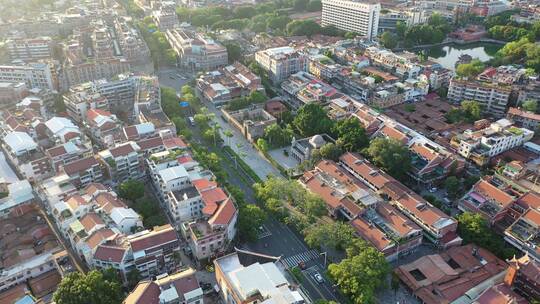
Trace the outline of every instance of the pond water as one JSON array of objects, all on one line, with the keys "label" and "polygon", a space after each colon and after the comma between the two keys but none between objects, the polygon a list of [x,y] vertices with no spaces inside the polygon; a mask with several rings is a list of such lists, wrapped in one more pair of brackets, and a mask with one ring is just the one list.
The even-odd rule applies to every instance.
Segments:
[{"label": "pond water", "polygon": [[467,54],[484,62],[490,60],[501,47],[502,49],[502,45],[486,43],[474,43],[476,44],[458,45],[456,44],[429,48],[424,50],[428,56],[433,58],[444,67],[451,70],[455,70],[455,64],[461,54]]}]

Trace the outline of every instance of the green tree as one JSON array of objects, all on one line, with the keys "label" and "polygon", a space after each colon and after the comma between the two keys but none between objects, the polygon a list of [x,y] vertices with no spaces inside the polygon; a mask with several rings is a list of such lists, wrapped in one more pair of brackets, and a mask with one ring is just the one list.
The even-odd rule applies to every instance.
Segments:
[{"label": "green tree", "polygon": [[304,232],[305,240],[308,245],[313,248],[321,248],[322,246],[339,250],[344,250],[353,243],[353,240],[357,238],[354,230],[349,224],[341,222],[333,222],[329,224],[314,225],[308,228]]},{"label": "green tree", "polygon": [[476,76],[482,72],[485,68],[485,65],[478,59],[474,59],[469,63],[461,64],[457,66],[456,71],[457,74],[462,77],[472,77]]},{"label": "green tree", "polygon": [[411,167],[411,158],[407,147],[397,140],[390,138],[377,138],[372,141],[367,149],[367,153],[375,164],[397,179],[401,179],[404,178]]},{"label": "green tree", "polygon": [[263,103],[268,100],[268,97],[263,93],[259,91],[252,91],[249,96],[248,99],[250,103],[254,104],[258,104]]},{"label": "green tree", "polygon": [[289,36],[306,36],[310,37],[321,32],[321,26],[313,20],[293,20],[287,24],[286,29]]},{"label": "green tree", "polygon": [[375,296],[376,289],[383,288],[386,284],[386,278],[390,270],[390,267],[383,254],[373,247],[366,244],[366,242],[360,239],[355,239],[352,246],[347,249],[347,257],[338,264],[330,264],[328,267],[328,274],[337,284],[342,292],[350,297],[353,303],[358,304],[369,304],[376,303]]},{"label": "green tree", "polygon": [[239,6],[234,9],[234,18],[242,19],[249,18],[250,18],[256,15],[257,13],[255,7],[250,5],[245,5],[247,6]]},{"label": "green tree", "polygon": [[240,238],[244,241],[251,242],[257,240],[258,232],[258,228],[263,224],[266,219],[266,214],[261,208],[256,205],[252,204],[247,204],[241,207],[239,211],[238,227],[239,233]]},{"label": "green tree", "polygon": [[469,122],[473,122],[479,120],[481,117],[481,105],[476,101],[463,101],[461,104],[461,109],[463,113],[465,120]]},{"label": "green tree", "polygon": [[118,195],[122,198],[129,200],[133,202],[143,197],[145,192],[144,185],[141,181],[130,179],[126,181],[122,183],[121,183],[118,189]]},{"label": "green tree", "polygon": [[486,220],[478,213],[465,212],[457,216],[458,224],[458,233],[462,238],[465,244],[473,243],[490,251],[502,259],[507,259],[516,254],[516,250],[510,246],[506,246],[504,239],[493,231]]},{"label": "green tree", "polygon": [[450,199],[456,199],[460,193],[461,187],[459,180],[454,176],[449,176],[445,181],[445,188],[448,194]]},{"label": "green tree", "polygon": [[235,42],[229,42],[224,44],[227,50],[228,54],[228,60],[231,64],[241,59],[242,57],[242,50],[239,44]]},{"label": "green tree", "polygon": [[70,273],[63,278],[53,296],[53,300],[59,304],[77,304],[81,303],[94,304],[108,304],[121,303],[124,298],[121,288],[121,286],[118,282],[106,280],[101,272],[96,270],[92,270],[86,274],[75,272]]},{"label": "green tree", "polygon": [[320,0],[310,0],[306,7],[307,11],[311,12],[315,12],[323,10],[322,9],[322,4]]},{"label": "green tree", "polygon": [[293,136],[292,131],[288,128],[283,128],[277,124],[273,124],[265,128],[264,137],[271,147],[282,147],[290,144]]},{"label": "green tree", "polygon": [[527,100],[523,102],[522,107],[525,111],[533,112],[534,113],[537,111],[538,105],[536,100]]},{"label": "green tree", "polygon": [[322,106],[318,104],[313,103],[309,103],[301,107],[298,111],[296,116],[293,121],[293,125],[298,132],[302,137],[307,137],[319,134],[329,133],[333,126],[333,121],[327,116],[326,112]]},{"label": "green tree", "polygon": [[396,47],[398,43],[397,37],[398,36],[388,31],[386,31],[381,35],[380,40],[380,41],[385,48],[392,49]]},{"label": "green tree", "polygon": [[305,11],[308,4],[309,0],[294,0],[294,6],[293,6],[295,11]]},{"label": "green tree", "polygon": [[402,21],[398,21],[396,24],[396,34],[399,39],[403,39],[405,38],[405,34],[407,30],[407,28],[406,24]]},{"label": "green tree", "polygon": [[142,278],[140,273],[138,269],[136,268],[134,268],[128,272],[126,276],[128,287],[130,290],[134,288],[139,282]]},{"label": "green tree", "polygon": [[257,147],[264,153],[265,153],[269,150],[269,146],[265,139],[263,138],[259,138],[256,143]]},{"label": "green tree", "polygon": [[359,151],[367,146],[369,142],[369,138],[366,133],[364,128],[361,124],[359,120],[354,117],[350,117],[339,121],[334,125],[332,129],[332,133],[336,136],[338,144],[342,146],[344,150],[349,151]]},{"label": "green tree", "polygon": [[333,143],[325,143],[319,150],[319,151],[321,158],[336,161],[338,161],[339,157],[343,154],[341,147]]}]

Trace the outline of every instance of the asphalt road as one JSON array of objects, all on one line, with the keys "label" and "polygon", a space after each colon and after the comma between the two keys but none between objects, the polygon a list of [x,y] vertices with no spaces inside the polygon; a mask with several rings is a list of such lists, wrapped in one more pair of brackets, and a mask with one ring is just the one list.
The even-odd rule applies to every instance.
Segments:
[{"label": "asphalt road", "polygon": [[[321,284],[316,282],[313,277],[315,270],[324,276],[325,269],[324,264],[324,258],[317,252],[309,248],[302,238],[302,237],[285,225],[270,216],[263,225],[263,229],[260,233],[257,241],[250,243],[240,244],[241,248],[278,257],[292,262],[302,260],[306,261],[306,270],[302,271],[304,278],[301,283],[304,289],[312,300],[323,299],[331,300],[341,303],[345,301],[339,301],[340,296],[335,294],[332,286],[327,279]],[[234,160],[230,157],[227,161],[223,162],[223,168],[227,173],[230,183],[240,188],[244,194],[246,202],[251,203],[255,203],[255,197],[253,189],[249,182],[250,178],[247,174],[236,168]],[[199,133],[194,127],[193,132],[193,138],[197,141],[203,142]],[[209,151],[213,151],[217,148],[209,147]],[[298,263],[293,263],[295,267]]]}]

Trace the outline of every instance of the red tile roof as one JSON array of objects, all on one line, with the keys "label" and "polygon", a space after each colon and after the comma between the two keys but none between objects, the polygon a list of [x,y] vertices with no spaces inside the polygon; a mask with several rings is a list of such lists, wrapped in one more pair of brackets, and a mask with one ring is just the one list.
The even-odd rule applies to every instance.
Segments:
[{"label": "red tile roof", "polygon": [[225,202],[221,203],[217,211],[212,218],[209,219],[208,223],[211,225],[226,225],[230,224],[235,215],[237,211],[232,200],[233,199],[228,198]]},{"label": "red tile roof", "polygon": [[103,225],[105,224],[101,218],[95,213],[94,212],[90,212],[85,215],[79,220],[85,229],[86,232],[88,232],[98,225]]},{"label": "red tile roof", "polygon": [[357,218],[352,221],[351,224],[356,231],[358,235],[364,239],[369,242],[376,248],[380,251],[382,251],[390,247],[393,242],[387,238],[383,232],[373,225],[367,222],[361,218]]},{"label": "red tile roof", "polygon": [[135,288],[127,297],[123,302],[123,304],[159,304],[160,302],[159,297],[161,292],[159,287],[156,283],[149,281],[141,281]]},{"label": "red tile roof", "polygon": [[227,195],[220,187],[216,187],[218,188],[213,188],[200,192],[203,202],[207,205],[214,203],[220,203],[226,200],[228,196]]},{"label": "red tile roof", "polygon": [[114,208],[127,208],[127,207],[124,202],[123,202],[119,199],[108,192],[102,192],[104,193],[99,193],[95,198],[95,200],[98,205],[105,210],[105,212],[110,214]]},{"label": "red tile roof", "polygon": [[96,159],[92,156],[86,158],[74,161],[64,165],[64,172],[69,175],[70,175],[84,171],[93,167],[99,164]]},{"label": "red tile roof", "polygon": [[510,204],[515,200],[512,196],[500,189],[493,185],[489,181],[482,179],[474,186],[473,190],[489,198],[490,198],[504,207],[508,206]]},{"label": "red tile roof", "polygon": [[163,225],[165,226],[155,227],[154,230],[146,234],[137,237],[130,240],[131,246],[134,252],[144,250],[146,250],[169,243],[176,241],[179,241],[175,231],[171,225]]},{"label": "red tile roof", "polygon": [[109,238],[115,235],[115,234],[111,229],[107,228],[103,228],[97,231],[96,231],[85,241],[92,250],[96,248],[99,245],[104,242]]},{"label": "red tile roof", "polygon": [[126,252],[126,249],[122,247],[116,246],[111,246],[103,244],[98,246],[94,254],[94,259],[111,262],[117,263],[121,263]]},{"label": "red tile roof", "polygon": [[186,143],[180,138],[176,137],[171,137],[173,138],[168,138],[163,140],[163,144],[169,149],[178,148],[182,149],[187,147]]},{"label": "red tile roof", "polygon": [[109,150],[109,151],[113,157],[118,158],[116,157],[126,156],[131,153],[135,151],[131,143],[127,143],[122,145]]},{"label": "red tile roof", "polygon": [[196,189],[200,192],[201,192],[208,189],[217,187],[217,183],[216,182],[205,179],[196,179],[198,180],[193,180],[192,183]]}]

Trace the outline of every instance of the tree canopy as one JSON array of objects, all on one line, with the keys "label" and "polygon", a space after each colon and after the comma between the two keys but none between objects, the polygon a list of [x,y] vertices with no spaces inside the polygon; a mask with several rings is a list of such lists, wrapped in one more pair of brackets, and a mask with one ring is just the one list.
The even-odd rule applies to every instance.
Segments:
[{"label": "tree canopy", "polygon": [[457,76],[458,75],[462,77],[472,77],[476,76],[481,73],[485,69],[485,65],[478,59],[473,59],[470,63],[466,63],[458,65],[456,69]]},{"label": "tree canopy", "polygon": [[392,49],[398,46],[398,39],[397,35],[392,33],[388,31],[386,31],[381,35],[380,40],[380,41],[385,48]]},{"label": "tree canopy", "polygon": [[411,166],[411,158],[407,147],[403,143],[391,138],[377,138],[372,141],[367,149],[367,153],[372,161],[378,166],[397,179],[401,179],[405,177]]},{"label": "tree canopy", "polygon": [[502,237],[496,234],[489,226],[488,222],[478,213],[465,212],[457,216],[458,224],[458,233],[462,238],[465,243],[473,243],[490,251],[502,259],[507,259],[512,257],[517,252],[514,248],[505,245],[505,242]]},{"label": "tree canopy", "polygon": [[313,248],[321,248],[322,246],[339,250],[344,250],[352,244],[353,240],[357,238],[353,228],[349,224],[340,222],[333,222],[329,224],[317,225],[308,228],[304,233],[306,243]]},{"label": "tree canopy", "polygon": [[59,304],[78,304],[82,303],[93,304],[108,304],[121,303],[124,298],[120,283],[116,281],[110,280],[110,278],[106,279],[101,271],[93,270],[86,274],[75,272],[70,273],[63,278],[53,296],[53,300]]},{"label": "tree canopy", "polygon": [[238,224],[239,235],[242,240],[251,242],[257,239],[258,232],[258,228],[263,224],[266,219],[266,214],[261,208],[256,205],[252,204],[247,204],[244,206],[240,207],[239,213]]},{"label": "tree canopy", "polygon": [[356,238],[353,243],[347,250],[347,257],[337,264],[330,264],[328,267],[328,274],[336,283],[342,292],[350,297],[353,303],[358,304],[369,304],[376,303],[375,296],[375,290],[386,287],[386,277],[390,271],[390,267],[383,254],[373,247],[368,245],[365,241]]},{"label": "tree canopy", "polygon": [[367,146],[369,142],[369,138],[366,133],[364,128],[361,124],[359,120],[354,117],[350,117],[343,120],[338,121],[332,128],[332,133],[337,139],[338,144],[343,147],[344,150],[352,152],[356,152],[359,151]]},{"label": "tree canopy", "polygon": [[309,103],[301,107],[298,111],[296,116],[293,121],[293,125],[298,133],[303,137],[307,137],[312,136],[318,134],[330,133],[333,126],[333,121],[327,116],[326,112],[322,106],[318,104],[313,103]]},{"label": "tree canopy", "polygon": [[536,100],[527,100],[523,102],[522,105],[523,110],[528,111],[535,113],[536,112],[538,108],[538,104]]},{"label": "tree canopy", "polygon": [[134,202],[138,199],[143,197],[144,195],[145,190],[144,185],[141,181],[130,179],[120,184],[119,188],[118,189],[118,195],[122,198],[124,198]]}]

